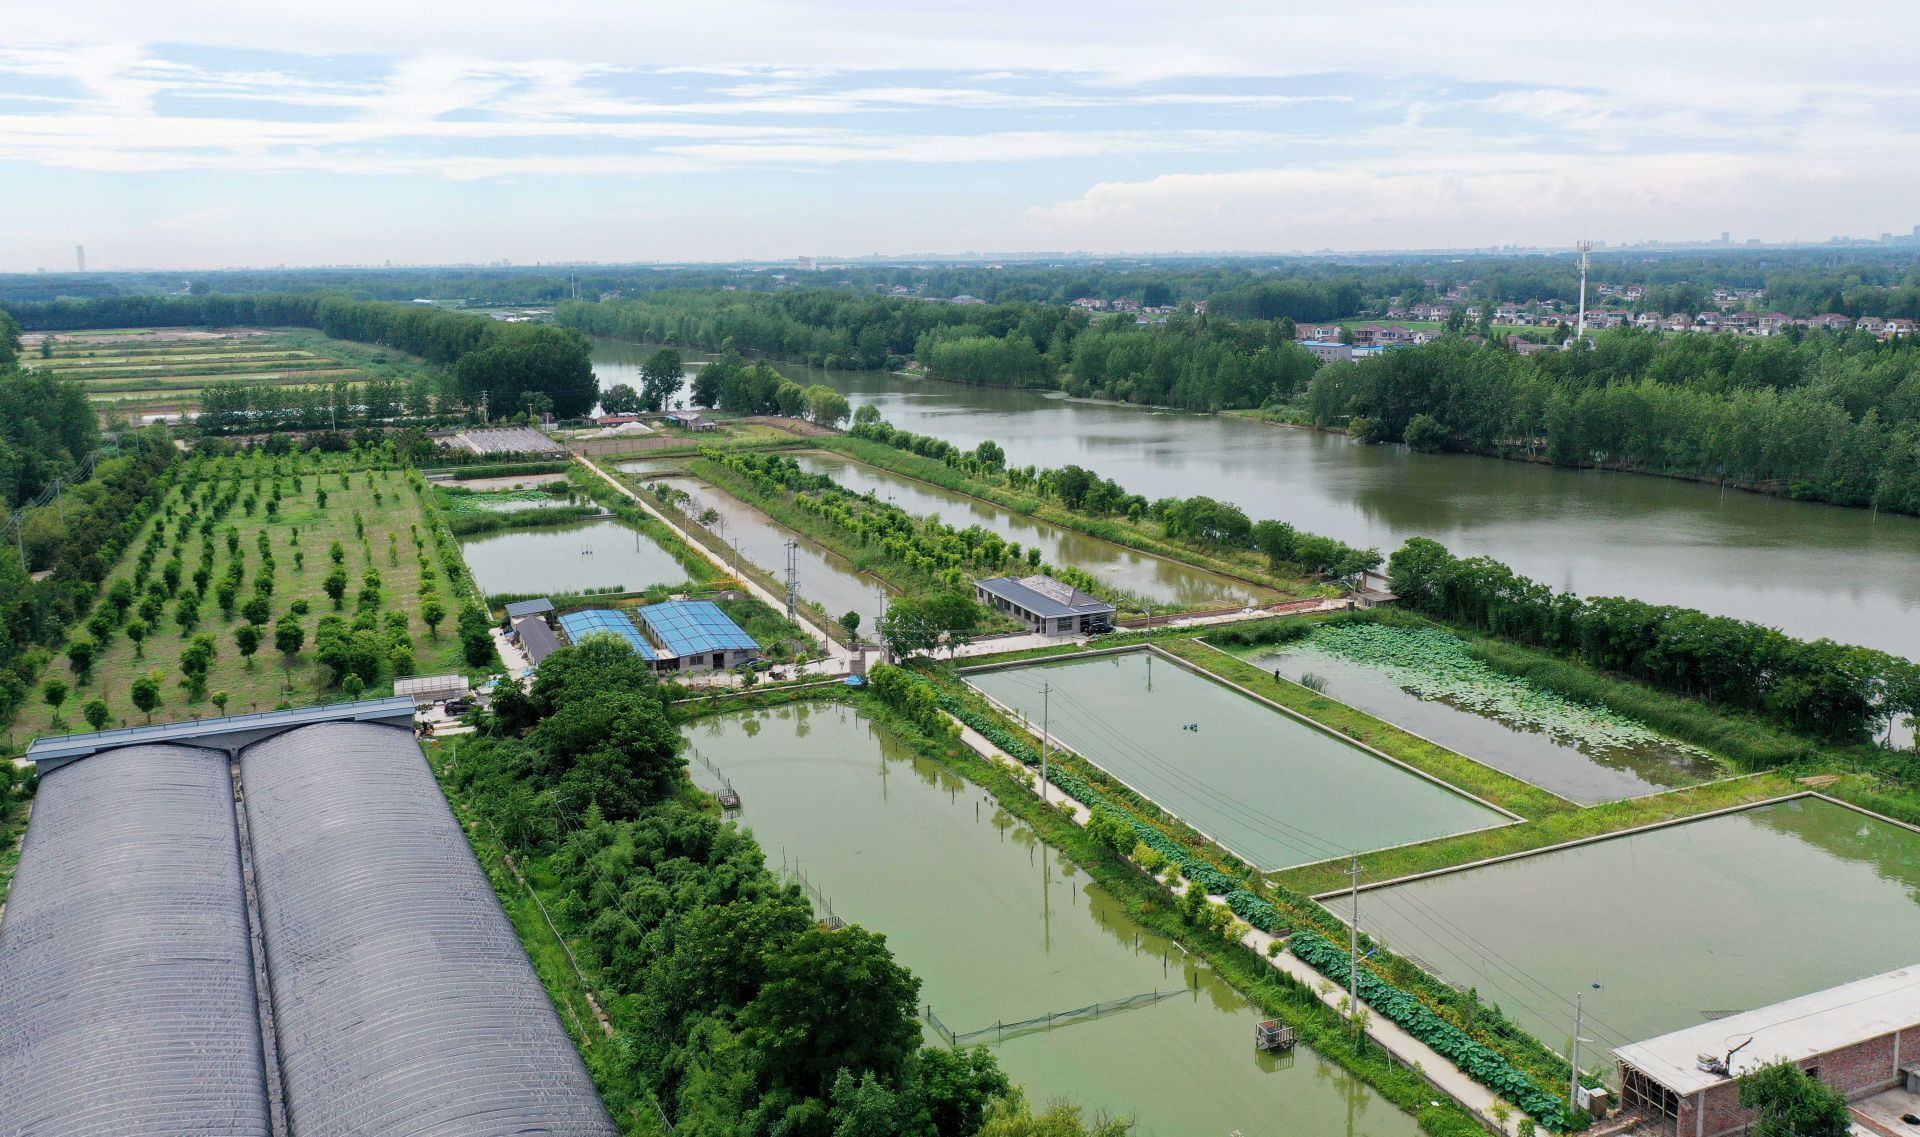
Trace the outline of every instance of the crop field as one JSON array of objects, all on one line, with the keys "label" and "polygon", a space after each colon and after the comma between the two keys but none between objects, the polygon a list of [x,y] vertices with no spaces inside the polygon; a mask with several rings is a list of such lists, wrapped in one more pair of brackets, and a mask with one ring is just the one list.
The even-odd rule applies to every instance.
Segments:
[{"label": "crop field", "polygon": [[207,332],[189,329],[125,329],[99,332],[52,333],[44,337],[27,337],[22,363],[36,371],[82,382],[92,402],[115,413],[190,413],[197,408],[199,392],[206,385],[219,382],[288,385],[359,382],[394,366],[411,367],[406,357],[385,349],[336,341],[306,330],[267,331],[240,329]]},{"label": "crop field", "polygon": [[[218,716],[235,713],[344,700],[356,685],[321,649],[321,622],[336,615],[349,625],[350,649],[338,654],[368,693],[388,689],[396,673],[434,674],[464,671],[455,617],[469,593],[457,543],[432,521],[409,475],[399,470],[343,469],[336,460],[282,458],[244,457],[189,463],[158,514],[107,577],[103,600],[76,639],[98,645],[88,668],[75,668],[69,659],[53,660],[43,675],[71,688],[57,710],[37,697],[16,719],[15,734],[25,737],[93,729],[85,710],[96,699],[105,704],[104,726],[140,725],[148,718],[136,701],[136,680],[157,681],[156,722]],[[300,629],[301,647],[288,655],[278,649],[275,638],[284,619]],[[242,649],[249,625],[259,634],[250,658]],[[443,615],[435,634],[422,617],[436,608]],[[328,595],[331,575],[342,598]]]}]

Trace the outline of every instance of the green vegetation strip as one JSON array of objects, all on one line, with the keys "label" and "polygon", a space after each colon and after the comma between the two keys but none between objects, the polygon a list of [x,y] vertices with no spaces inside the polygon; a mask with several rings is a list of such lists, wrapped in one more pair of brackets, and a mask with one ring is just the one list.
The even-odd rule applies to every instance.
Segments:
[{"label": "green vegetation strip", "polygon": [[1299,959],[1339,982],[1354,978],[1361,999],[1474,1078],[1511,1101],[1552,1130],[1563,1130],[1567,1122],[1566,1102],[1541,1090],[1538,1084],[1495,1051],[1475,1041],[1411,995],[1363,968],[1356,977],[1351,974],[1351,955],[1309,929],[1292,936],[1288,947]]}]

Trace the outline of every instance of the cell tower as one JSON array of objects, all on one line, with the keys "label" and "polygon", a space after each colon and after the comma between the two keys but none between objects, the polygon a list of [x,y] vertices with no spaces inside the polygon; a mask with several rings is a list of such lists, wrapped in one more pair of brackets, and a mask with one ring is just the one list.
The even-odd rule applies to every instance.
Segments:
[{"label": "cell tower", "polygon": [[1583,342],[1585,333],[1586,292],[1589,263],[1589,254],[1593,246],[1591,240],[1582,240],[1576,245],[1580,255],[1580,279],[1576,330],[1573,344],[1577,347]]}]

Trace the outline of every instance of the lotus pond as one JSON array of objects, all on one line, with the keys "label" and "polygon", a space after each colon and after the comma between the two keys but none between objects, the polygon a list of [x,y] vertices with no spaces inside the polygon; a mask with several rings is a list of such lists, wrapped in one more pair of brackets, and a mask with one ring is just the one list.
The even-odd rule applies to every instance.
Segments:
[{"label": "lotus pond", "polygon": [[1613,1047],[1913,963],[1920,950],[1920,833],[1824,799],[1806,797],[1363,892],[1359,903],[1361,928],[1459,985],[1472,987],[1549,1045],[1563,1048],[1572,1028],[1573,994],[1584,991],[1588,1036]]},{"label": "lotus pond", "polygon": [[1498,671],[1470,655],[1467,643],[1445,629],[1354,621],[1323,624],[1306,640],[1277,652],[1267,649],[1245,653],[1251,663],[1317,687],[1322,693],[1514,776],[1583,804],[1631,797],[1709,780],[1727,772],[1711,755],[1602,707],[1577,702]]},{"label": "lotus pond", "polygon": [[1136,651],[973,673],[967,681],[1038,728],[1045,708],[1053,738],[1264,871],[1503,824],[1506,814],[1149,652]]},{"label": "lotus pond", "polygon": [[1291,1054],[1263,1054],[1252,1047],[1257,1011],[1202,963],[1184,958],[1179,946],[1133,923],[1122,906],[973,784],[915,754],[849,708],[834,704],[799,705],[699,719],[683,728],[699,757],[690,763],[694,779],[712,790],[726,777],[745,802],[741,823],[751,828],[772,864],[802,874],[839,916],[884,934],[895,956],[922,981],[920,998],[951,1030],[964,1032],[1159,990],[1182,990],[1173,998],[1094,1019],[988,1041],[1007,1072],[1039,1106],[1064,1097],[1095,1111],[1136,1117],[1139,1137],[1417,1136],[1416,1123],[1364,1084],[1302,1046]]}]

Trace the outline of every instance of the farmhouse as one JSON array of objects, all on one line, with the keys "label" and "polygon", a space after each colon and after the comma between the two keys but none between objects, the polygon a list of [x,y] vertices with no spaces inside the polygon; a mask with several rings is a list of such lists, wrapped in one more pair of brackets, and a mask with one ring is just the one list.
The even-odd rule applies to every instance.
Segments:
[{"label": "farmhouse", "polygon": [[1004,577],[984,579],[976,583],[976,600],[992,609],[1014,616],[1035,631],[1048,635],[1061,635],[1110,630],[1116,610],[1115,606],[1046,575],[1037,574],[1021,578]]},{"label": "farmhouse", "polygon": [[1755,1114],[1738,1106],[1738,1076],[1785,1058],[1857,1102],[1882,1093],[1920,1090],[1920,963],[1758,1009],[1739,1013],[1614,1050],[1620,1076],[1622,1106],[1657,1122],[1657,1131],[1680,1137],[1713,1137],[1745,1130]]}]

